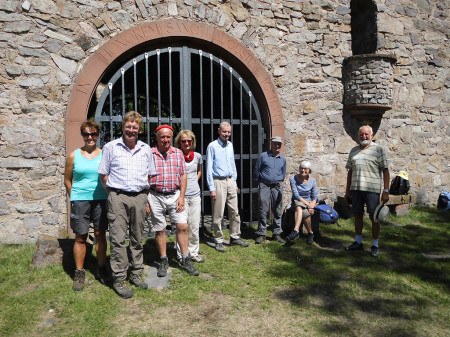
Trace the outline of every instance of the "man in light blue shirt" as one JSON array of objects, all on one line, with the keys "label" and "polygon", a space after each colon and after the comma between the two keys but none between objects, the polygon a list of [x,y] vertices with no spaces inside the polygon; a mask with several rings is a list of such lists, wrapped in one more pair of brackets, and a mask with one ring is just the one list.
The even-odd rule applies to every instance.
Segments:
[{"label": "man in light blue shirt", "polygon": [[238,188],[236,183],[237,173],[234,158],[234,151],[232,143],[228,141],[231,135],[231,125],[227,122],[221,122],[218,130],[219,138],[208,145],[206,155],[206,170],[207,182],[210,192],[212,204],[212,211],[213,229],[216,245],[216,250],[220,252],[225,252],[223,233],[221,225],[223,217],[225,204],[227,204],[229,217],[230,239],[230,245],[238,245],[244,247],[248,247],[250,243],[243,241],[240,237],[240,226],[241,222],[238,210],[238,197],[237,199]]}]

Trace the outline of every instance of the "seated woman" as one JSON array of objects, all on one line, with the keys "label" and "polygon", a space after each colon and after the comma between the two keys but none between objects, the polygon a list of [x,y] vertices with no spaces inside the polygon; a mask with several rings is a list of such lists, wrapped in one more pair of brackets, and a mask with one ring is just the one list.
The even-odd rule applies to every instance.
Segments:
[{"label": "seated woman", "polygon": [[311,163],[308,161],[301,161],[299,168],[299,173],[290,178],[290,182],[292,193],[292,207],[295,207],[295,226],[293,231],[287,236],[287,240],[292,243],[299,238],[299,231],[302,221],[308,232],[308,236],[305,242],[309,245],[313,244],[314,236],[311,227],[311,217],[314,213],[314,207],[317,205],[318,193],[316,180],[312,177],[310,177],[311,171]]}]

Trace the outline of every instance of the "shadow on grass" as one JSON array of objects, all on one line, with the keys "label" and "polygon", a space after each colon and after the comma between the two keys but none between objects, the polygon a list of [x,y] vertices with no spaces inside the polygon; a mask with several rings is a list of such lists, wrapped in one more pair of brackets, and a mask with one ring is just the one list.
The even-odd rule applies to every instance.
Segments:
[{"label": "shadow on grass", "polygon": [[422,253],[448,254],[450,238],[448,233],[450,226],[445,213],[427,209],[423,216],[420,209],[414,213],[414,220],[408,220],[406,225],[388,224],[383,226],[380,237],[380,246],[383,254],[378,258],[371,257],[368,250],[370,246],[370,224],[365,221],[365,251],[353,252],[346,252],[342,243],[332,238],[348,234],[350,244],[354,234],[352,228],[338,229],[334,227],[322,227],[327,234],[314,246],[307,246],[302,239],[290,247],[271,247],[274,253],[288,264],[283,268],[279,266],[268,271],[276,277],[286,279],[295,286],[275,291],[275,297],[301,307],[314,307],[331,315],[338,317],[337,322],[332,320],[320,327],[326,334],[339,332],[352,335],[362,327],[368,316],[371,321],[398,319],[412,324],[408,326],[399,325],[391,326],[389,331],[383,330],[382,335],[395,335],[408,336],[417,335],[420,323],[428,319],[427,311],[433,311],[437,301],[446,302],[439,296],[450,291],[450,259],[431,260]]}]

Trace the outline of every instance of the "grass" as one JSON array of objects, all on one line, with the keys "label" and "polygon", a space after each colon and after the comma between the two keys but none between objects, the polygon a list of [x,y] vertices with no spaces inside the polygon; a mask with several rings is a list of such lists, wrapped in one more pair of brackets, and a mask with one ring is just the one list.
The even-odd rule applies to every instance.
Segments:
[{"label": "grass", "polygon": [[[259,245],[251,244],[249,248],[231,247],[222,255],[202,242],[201,250],[206,259],[205,263],[197,265],[203,274],[199,277],[188,276],[171,261],[173,273],[168,290],[135,290],[135,296],[129,300],[120,299],[111,289],[98,283],[91,272],[87,272],[87,286],[82,292],[72,292],[71,268],[56,265],[39,269],[28,269],[35,248],[30,245],[0,245],[0,336],[174,336],[358,336],[450,336],[450,268],[449,247],[450,213],[426,208],[414,208],[407,217],[390,217],[388,224],[382,226],[380,238],[381,257],[373,259],[368,252],[370,245],[370,225],[366,218],[363,236],[366,252],[347,253],[342,249],[353,241],[353,224],[352,219],[339,221],[343,228],[332,225],[324,225],[320,228],[324,237],[311,247],[306,246],[303,238],[290,248],[274,242]],[[145,263],[151,265],[157,258],[155,242],[149,238],[144,247]],[[243,237],[253,241],[255,228],[243,231]],[[95,258],[89,258],[89,270],[94,270]]]}]

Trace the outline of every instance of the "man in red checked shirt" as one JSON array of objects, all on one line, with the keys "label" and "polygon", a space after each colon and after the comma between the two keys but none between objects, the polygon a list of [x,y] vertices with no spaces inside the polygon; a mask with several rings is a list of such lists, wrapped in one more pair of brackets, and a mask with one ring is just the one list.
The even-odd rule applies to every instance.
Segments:
[{"label": "man in red checked shirt", "polygon": [[148,195],[147,213],[151,213],[151,219],[153,228],[156,232],[156,241],[161,258],[157,274],[159,278],[167,275],[167,270],[169,265],[166,250],[166,212],[169,213],[171,223],[175,223],[177,230],[177,242],[180,248],[182,257],[181,264],[181,268],[185,270],[191,275],[198,276],[199,272],[192,264],[189,258],[188,245],[188,233],[187,213],[185,210],[185,194],[187,183],[187,175],[185,161],[183,154],[181,150],[171,146],[173,137],[173,128],[168,125],[161,125],[156,130],[156,134],[157,146],[152,148],[152,157],[156,173],[157,174],[150,177],[150,191]]}]

